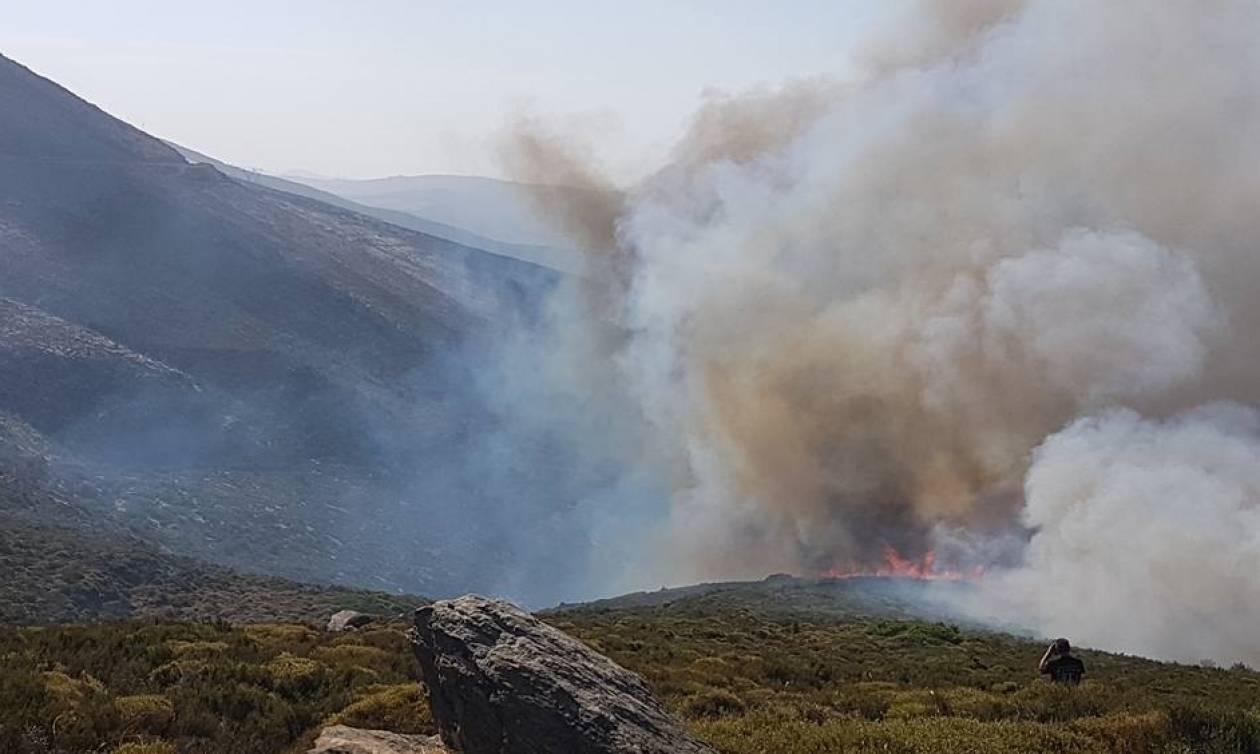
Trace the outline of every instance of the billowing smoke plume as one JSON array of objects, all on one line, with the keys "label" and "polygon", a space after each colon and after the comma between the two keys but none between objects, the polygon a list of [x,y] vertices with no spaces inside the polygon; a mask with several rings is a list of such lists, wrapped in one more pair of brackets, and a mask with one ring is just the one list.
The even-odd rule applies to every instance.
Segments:
[{"label": "billowing smoke plume", "polygon": [[1038,447],[1026,481],[1025,523],[1035,529],[1023,568],[990,575],[977,608],[1005,618],[1016,616],[1053,634],[1070,633],[1089,643],[1172,659],[1195,661],[1207,658],[1232,661],[1260,659],[1254,628],[1260,620],[1260,585],[1255,578],[1260,562],[1260,414],[1233,404],[1209,406],[1162,421],[1144,419],[1132,411],[1118,410],[1076,421]]},{"label": "billowing smoke plume", "polygon": [[[888,546],[915,559],[936,548],[957,567],[986,566],[987,609],[1079,640],[1173,657],[1260,658],[1253,606],[1260,525],[1255,466],[1260,427],[1246,408],[1196,408],[1221,401],[1260,405],[1260,250],[1260,46],[1260,5],[1247,1],[943,0],[923,6],[887,40],[865,50],[868,73],[850,82],[814,81],[708,101],[667,165],[617,201],[615,215],[594,217],[604,248],[583,280],[597,306],[563,322],[587,334],[564,342],[599,343],[598,382],[644,436],[621,461],[669,489],[671,512],[633,578],[649,583],[754,576],[781,570],[812,574],[875,563]],[[535,178],[544,153],[534,139],[527,149]],[[559,176],[580,174],[561,159]]]}]

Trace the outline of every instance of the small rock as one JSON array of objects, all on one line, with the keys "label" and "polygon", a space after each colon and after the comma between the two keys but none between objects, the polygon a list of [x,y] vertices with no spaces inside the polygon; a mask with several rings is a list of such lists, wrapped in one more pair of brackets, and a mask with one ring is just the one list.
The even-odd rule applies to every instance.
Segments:
[{"label": "small rock", "polygon": [[405,735],[376,730],[366,730],[337,725],[324,729],[308,754],[451,754],[450,750],[445,747],[438,736]]},{"label": "small rock", "polygon": [[328,623],[327,630],[331,632],[338,632],[350,629],[356,629],[366,625],[374,621],[374,617],[370,615],[351,610],[343,610],[334,614],[330,619]]},{"label": "small rock", "polygon": [[467,596],[417,609],[412,640],[429,691],[431,708],[445,744],[463,754],[712,754],[713,750],[691,737],[663,708],[640,678],[585,645],[506,602],[475,596]]}]

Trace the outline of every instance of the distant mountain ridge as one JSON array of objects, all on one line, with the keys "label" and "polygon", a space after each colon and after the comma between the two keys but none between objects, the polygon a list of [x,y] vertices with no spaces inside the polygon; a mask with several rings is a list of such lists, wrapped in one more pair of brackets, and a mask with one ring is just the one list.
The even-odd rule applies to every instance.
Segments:
[{"label": "distant mountain ridge", "polygon": [[578,192],[582,190],[538,186],[484,177],[436,174],[432,175],[402,175],[368,179],[358,179],[294,177],[296,181],[363,204],[414,214],[506,242],[561,246],[570,243],[562,231],[539,212],[535,202],[535,193],[540,190]]},{"label": "distant mountain ridge", "polygon": [[546,248],[563,252],[554,257],[562,269],[579,271],[574,241],[556,218],[548,217],[546,207],[557,205],[583,206],[590,203],[592,196],[605,193],[597,189],[558,185],[531,184],[476,176],[436,175],[404,175],[370,179],[319,178],[293,175],[292,180],[360,204],[393,212],[400,212],[463,229],[480,237],[511,244]]},{"label": "distant mountain ridge", "polygon": [[232,178],[257,184],[271,189],[309,198],[376,218],[395,225],[493,253],[571,273],[581,272],[580,253],[568,247],[566,240],[551,233],[545,238],[554,244],[540,243],[522,243],[500,240],[479,235],[463,228],[430,219],[410,211],[391,209],[368,202],[353,201],[333,191],[319,188],[312,184],[323,183],[336,187],[344,183],[337,180],[295,176],[291,179],[233,166],[196,151],[168,141],[168,145],[177,151],[190,162],[210,164]]}]

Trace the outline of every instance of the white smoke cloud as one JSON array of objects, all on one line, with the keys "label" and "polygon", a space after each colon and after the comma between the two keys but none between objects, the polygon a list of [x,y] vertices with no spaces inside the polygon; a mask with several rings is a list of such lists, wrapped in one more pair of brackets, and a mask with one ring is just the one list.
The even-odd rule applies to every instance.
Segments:
[{"label": "white smoke cloud", "polygon": [[1030,358],[1032,370],[1043,375],[1046,389],[1073,395],[1086,406],[1121,399],[1133,399],[1157,393],[1198,375],[1207,352],[1206,339],[1219,325],[1217,312],[1192,258],[1167,251],[1138,234],[1077,231],[1067,234],[1057,248],[1004,259],[992,267],[988,275],[989,292],[982,309],[989,349],[1017,349]]},{"label": "white smoke cloud", "polygon": [[1037,450],[1026,480],[1024,522],[1035,530],[1022,567],[988,575],[979,609],[1006,618],[1017,617],[1050,633],[1072,635],[1081,643],[1176,660],[1260,661],[1260,584],[1254,577],[1260,567],[1260,413],[1235,405],[1215,405],[1159,422],[1122,409],[1078,420],[1046,440]]}]

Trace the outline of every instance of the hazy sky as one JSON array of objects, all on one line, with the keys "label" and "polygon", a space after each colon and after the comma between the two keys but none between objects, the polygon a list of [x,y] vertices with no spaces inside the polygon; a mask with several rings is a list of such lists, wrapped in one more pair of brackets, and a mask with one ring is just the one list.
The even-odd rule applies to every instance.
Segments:
[{"label": "hazy sky", "polygon": [[664,151],[680,132],[707,87],[734,91],[806,76],[848,74],[855,45],[887,16],[890,0],[701,1],[497,0],[442,2],[435,0],[203,0],[8,0],[0,27],[0,51],[147,131],[239,165],[279,172],[298,170],[348,177],[428,173],[500,174],[494,148],[505,125],[515,114],[528,113],[553,119],[563,127],[597,137],[604,157],[618,173],[628,177]]}]

